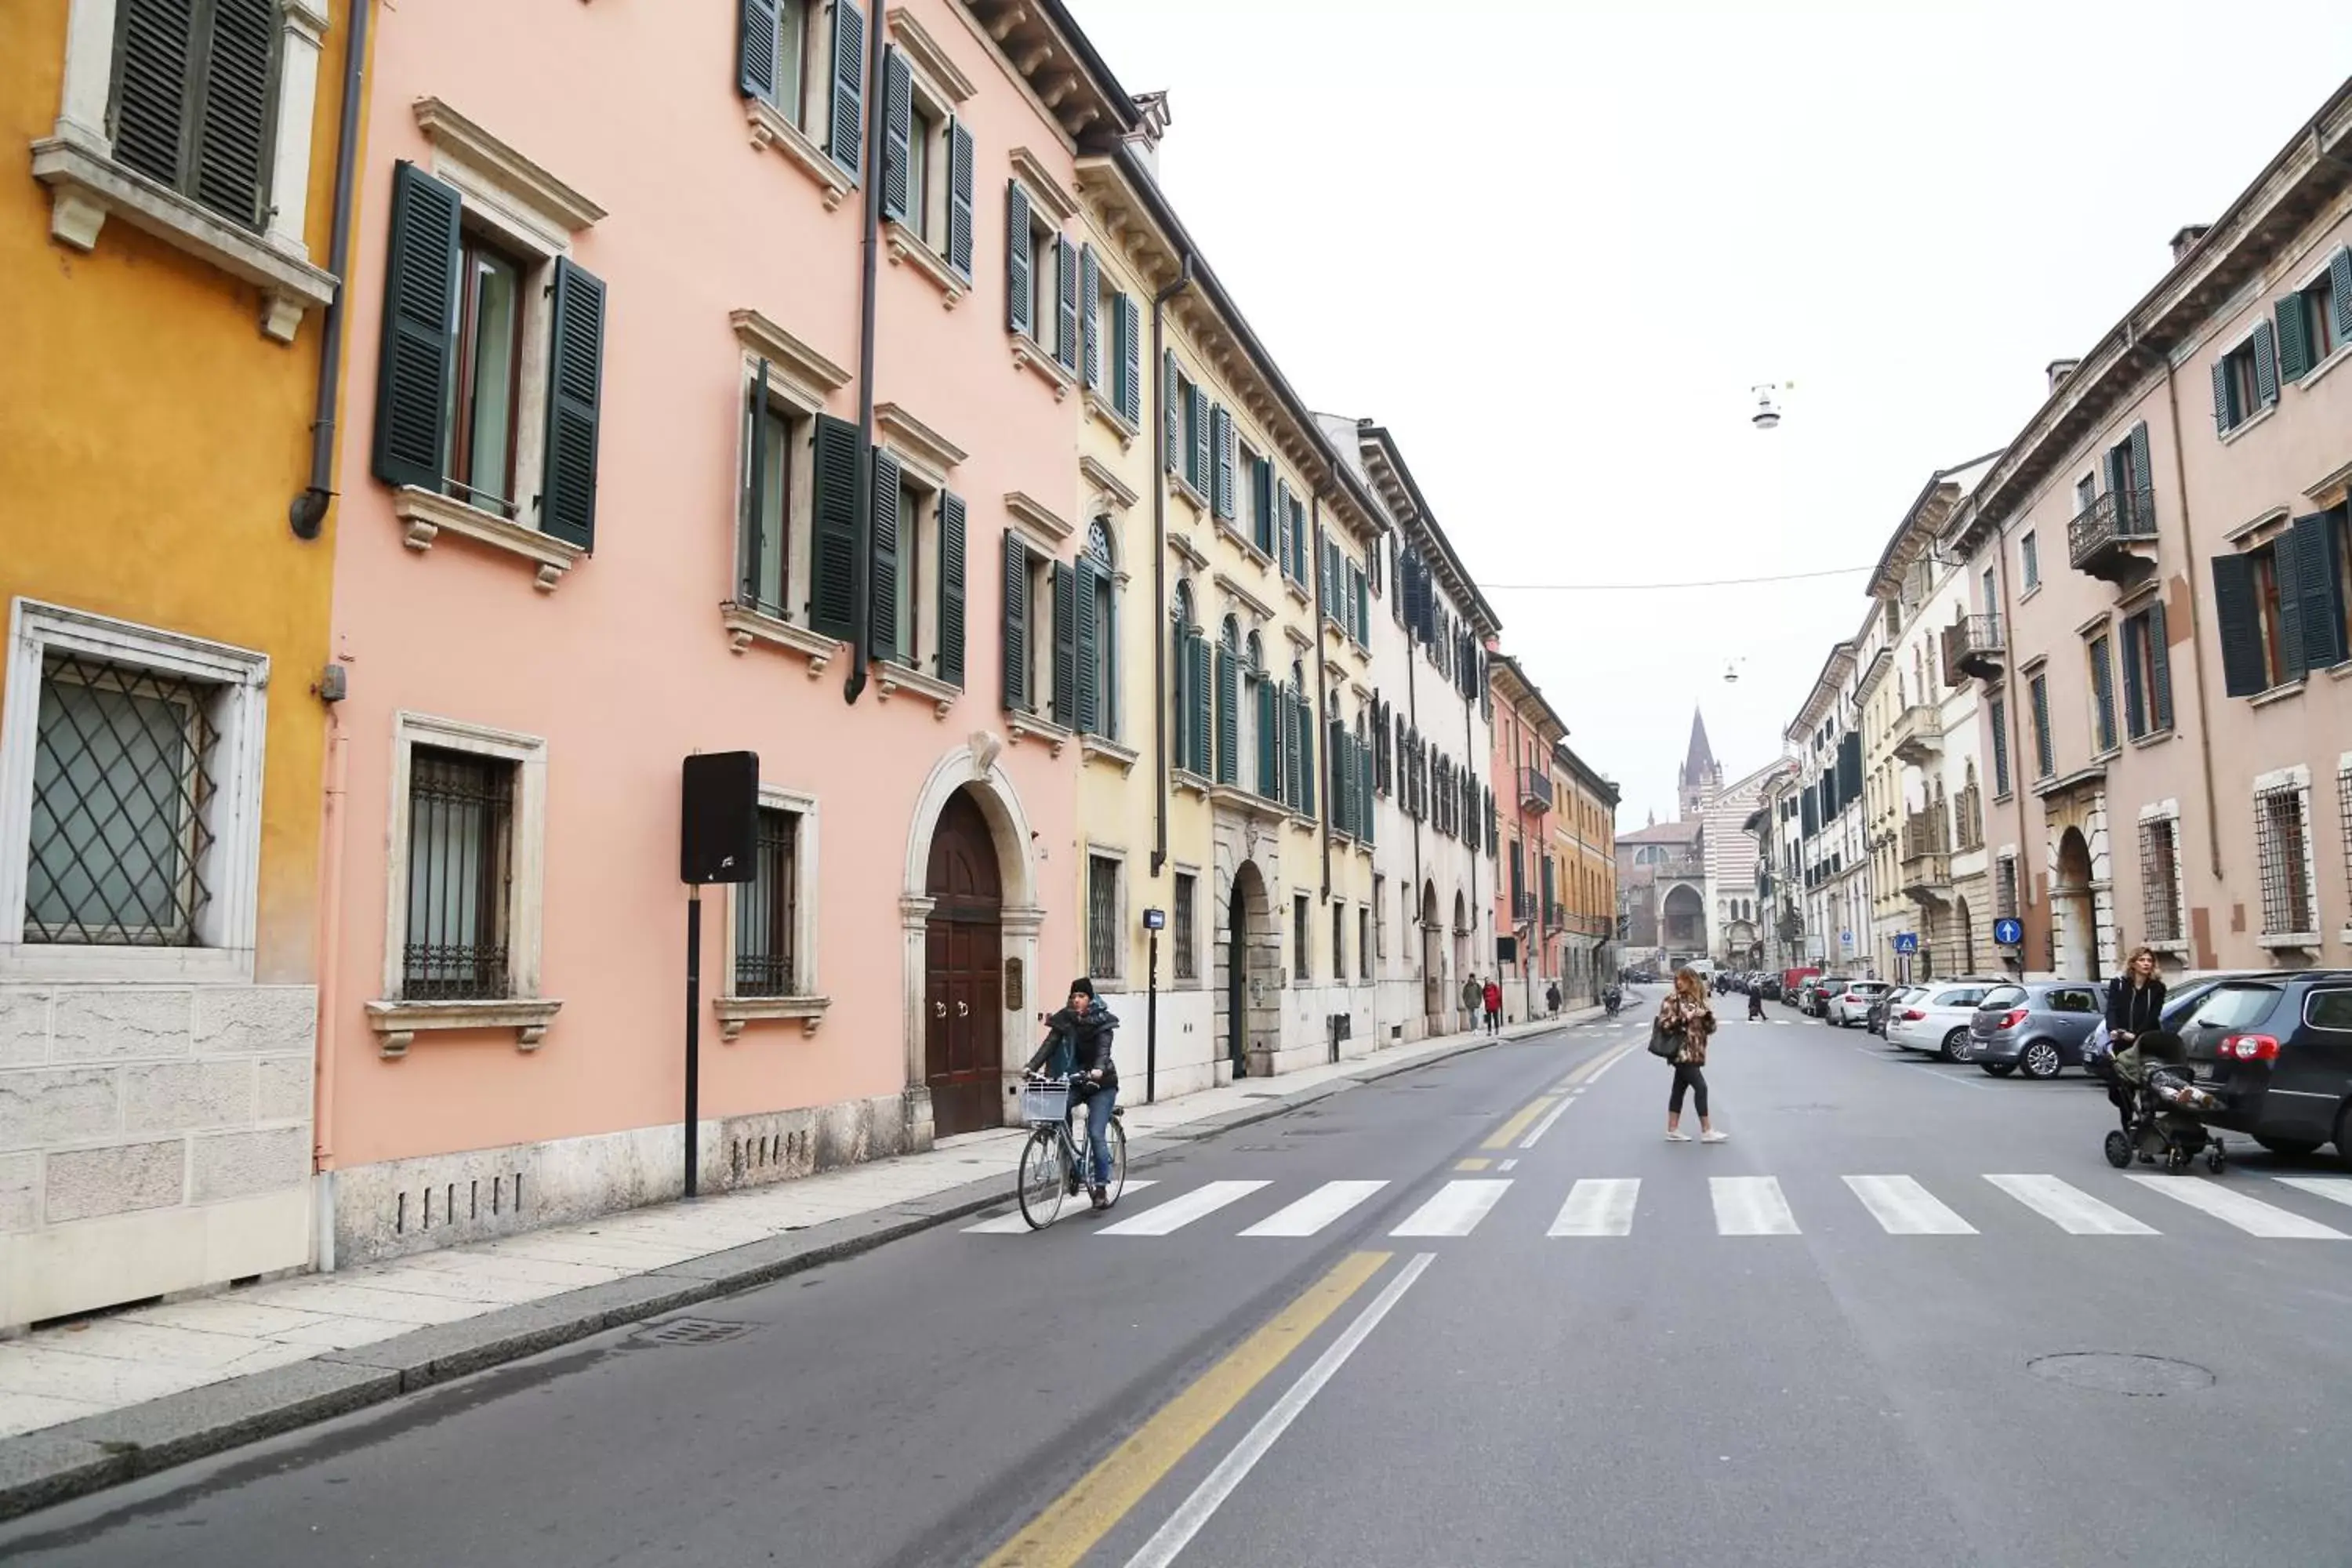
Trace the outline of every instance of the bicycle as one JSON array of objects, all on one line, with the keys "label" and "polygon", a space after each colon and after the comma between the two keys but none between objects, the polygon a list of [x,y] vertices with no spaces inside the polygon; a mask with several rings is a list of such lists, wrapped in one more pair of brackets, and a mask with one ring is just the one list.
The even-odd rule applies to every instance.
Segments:
[{"label": "bicycle", "polygon": [[[1033,1077],[1024,1079],[1022,1092],[1023,1118],[1033,1132],[1023,1147],[1017,1175],[1017,1196],[1022,1215],[1032,1229],[1043,1228],[1056,1220],[1066,1202],[1086,1189],[1089,1158],[1081,1140],[1072,1137],[1069,1080]],[[1119,1107],[1114,1106],[1107,1131],[1112,1160],[1111,1178],[1105,1185],[1109,1203],[1114,1207],[1122,1193],[1127,1174],[1127,1141]]]}]

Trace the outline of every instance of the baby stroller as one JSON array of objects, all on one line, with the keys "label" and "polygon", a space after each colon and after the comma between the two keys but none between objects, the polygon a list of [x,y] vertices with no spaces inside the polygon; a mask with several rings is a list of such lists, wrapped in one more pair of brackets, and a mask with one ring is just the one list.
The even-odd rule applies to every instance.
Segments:
[{"label": "baby stroller", "polygon": [[2104,1150],[2109,1164],[2120,1170],[2137,1161],[2178,1173],[2202,1153],[2210,1173],[2222,1172],[2228,1156],[2221,1140],[2198,1119],[2200,1113],[2221,1110],[2221,1100],[2195,1084],[2179,1037],[2166,1031],[2153,1031],[2104,1060],[2109,1100],[2118,1110],[2122,1127],[2106,1134]]}]

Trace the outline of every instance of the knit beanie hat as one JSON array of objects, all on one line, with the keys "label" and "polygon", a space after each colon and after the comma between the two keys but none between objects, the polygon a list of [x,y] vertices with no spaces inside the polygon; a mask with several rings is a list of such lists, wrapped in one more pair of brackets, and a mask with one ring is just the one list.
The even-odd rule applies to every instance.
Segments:
[{"label": "knit beanie hat", "polygon": [[1071,994],[1082,994],[1090,999],[1095,998],[1096,993],[1090,978],[1082,976],[1073,982],[1068,989]]}]

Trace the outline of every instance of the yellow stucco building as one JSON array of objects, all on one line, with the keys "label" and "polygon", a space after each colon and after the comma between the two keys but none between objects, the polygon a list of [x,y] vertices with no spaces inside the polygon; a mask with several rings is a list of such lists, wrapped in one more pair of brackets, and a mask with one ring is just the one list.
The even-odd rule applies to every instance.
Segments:
[{"label": "yellow stucco building", "polygon": [[0,12],[0,97],[19,173],[0,184],[0,310],[11,348],[0,360],[0,598],[11,623],[0,704],[0,1328],[311,1262],[315,994],[332,529],[311,466],[350,47],[346,0],[137,5],[133,0],[20,0]]}]

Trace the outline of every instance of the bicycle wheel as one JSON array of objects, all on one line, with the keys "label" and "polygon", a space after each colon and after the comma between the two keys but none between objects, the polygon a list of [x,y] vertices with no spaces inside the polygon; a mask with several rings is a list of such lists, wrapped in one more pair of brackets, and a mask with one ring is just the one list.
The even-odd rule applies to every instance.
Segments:
[{"label": "bicycle wheel", "polygon": [[1111,1178],[1106,1188],[1108,1202],[1114,1206],[1122,1194],[1128,1170],[1128,1140],[1122,1122],[1115,1117],[1108,1122],[1108,1137],[1112,1163]]},{"label": "bicycle wheel", "polygon": [[1051,1129],[1040,1128],[1024,1146],[1019,1165],[1017,1194],[1021,1214],[1032,1229],[1042,1228],[1056,1220],[1067,1195],[1067,1168],[1061,1142]]}]

